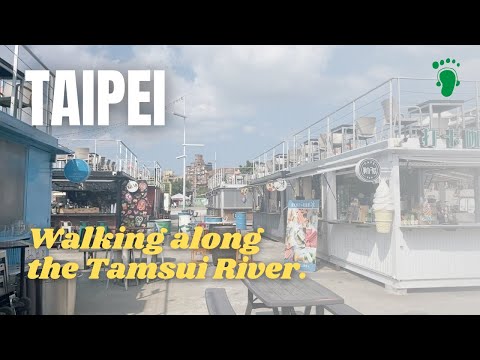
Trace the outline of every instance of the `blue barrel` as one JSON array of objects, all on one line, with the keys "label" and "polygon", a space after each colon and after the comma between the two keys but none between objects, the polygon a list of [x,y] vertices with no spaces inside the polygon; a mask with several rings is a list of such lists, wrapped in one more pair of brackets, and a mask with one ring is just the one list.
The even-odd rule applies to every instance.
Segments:
[{"label": "blue barrel", "polygon": [[246,222],[246,212],[236,212],[234,216],[235,218],[236,226],[237,230],[245,230],[247,229]]}]

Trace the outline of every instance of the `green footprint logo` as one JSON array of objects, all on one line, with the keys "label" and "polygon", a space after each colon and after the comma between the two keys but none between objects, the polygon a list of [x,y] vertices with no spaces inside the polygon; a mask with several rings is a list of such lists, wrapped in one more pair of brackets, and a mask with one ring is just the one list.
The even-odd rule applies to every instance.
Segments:
[{"label": "green footprint logo", "polygon": [[435,69],[439,69],[437,73],[437,82],[436,84],[439,88],[441,85],[441,93],[444,97],[448,97],[452,95],[455,87],[460,85],[457,73],[453,67],[460,67],[460,63],[459,63],[454,59],[447,58],[446,60],[442,60],[433,62],[432,67]]}]

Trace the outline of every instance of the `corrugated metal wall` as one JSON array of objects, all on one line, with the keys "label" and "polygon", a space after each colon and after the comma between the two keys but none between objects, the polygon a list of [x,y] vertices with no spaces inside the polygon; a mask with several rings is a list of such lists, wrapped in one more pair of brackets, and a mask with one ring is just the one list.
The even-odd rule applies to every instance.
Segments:
[{"label": "corrugated metal wall", "polygon": [[224,199],[224,203],[223,207],[226,209],[240,209],[251,210],[253,207],[253,197],[252,193],[248,193],[245,198],[245,202],[242,201],[243,196],[238,188],[220,188],[215,190],[208,195],[208,207],[217,209],[221,208],[222,204],[221,200],[223,193]]},{"label": "corrugated metal wall", "polygon": [[392,263],[391,234],[378,234],[375,227],[358,227],[352,224],[334,224],[328,239],[328,244],[330,255],[351,263],[386,275],[391,276],[393,267]]},{"label": "corrugated metal wall", "polygon": [[[247,209],[252,209],[253,205],[253,197],[251,193],[248,193],[246,196],[242,195],[239,189],[221,189],[224,193],[224,208]],[[244,198],[245,202],[242,201]]]},{"label": "corrugated metal wall", "polygon": [[283,242],[285,237],[285,224],[281,215],[282,214],[275,214],[260,212],[255,212],[253,215],[253,225],[255,230],[262,227],[265,231],[263,235],[264,236],[271,239]]},{"label": "corrugated metal wall", "polygon": [[480,229],[460,229],[456,231],[448,231],[437,229],[411,229],[413,230],[403,231],[403,238],[399,238],[398,263],[398,276],[400,280],[429,279],[451,279],[480,278]]}]

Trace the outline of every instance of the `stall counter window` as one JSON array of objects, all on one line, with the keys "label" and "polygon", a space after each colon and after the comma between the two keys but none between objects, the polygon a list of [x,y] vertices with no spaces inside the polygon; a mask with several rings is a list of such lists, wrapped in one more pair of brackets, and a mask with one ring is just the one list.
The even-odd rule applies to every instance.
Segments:
[{"label": "stall counter window", "polygon": [[479,181],[478,170],[474,168],[443,166],[429,166],[413,165],[405,162],[400,170],[401,214],[402,226],[427,225],[457,225],[478,223],[477,219],[475,199],[479,194],[475,193],[476,185]]},{"label": "stall counter window", "polygon": [[378,184],[368,183],[360,181],[353,172],[347,172],[349,173],[340,174],[336,176],[337,184],[337,221],[348,223],[373,223],[374,221],[372,207],[374,195]]}]

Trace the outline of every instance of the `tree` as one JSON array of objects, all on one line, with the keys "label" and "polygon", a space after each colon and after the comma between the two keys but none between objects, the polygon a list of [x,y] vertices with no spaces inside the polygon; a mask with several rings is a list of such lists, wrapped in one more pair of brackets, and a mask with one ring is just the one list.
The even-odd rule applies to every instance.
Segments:
[{"label": "tree", "polygon": [[253,163],[248,160],[247,159],[245,166],[239,165],[239,169],[241,174],[251,174],[253,170]]},{"label": "tree", "polygon": [[[172,195],[179,194],[177,193],[183,194],[183,180],[182,178],[178,178],[172,181]],[[186,191],[190,191],[191,189],[191,184],[187,179],[186,184]]]}]

